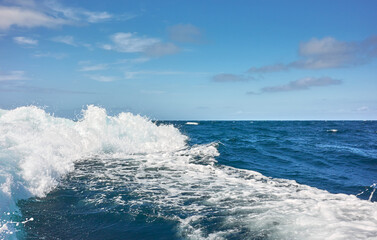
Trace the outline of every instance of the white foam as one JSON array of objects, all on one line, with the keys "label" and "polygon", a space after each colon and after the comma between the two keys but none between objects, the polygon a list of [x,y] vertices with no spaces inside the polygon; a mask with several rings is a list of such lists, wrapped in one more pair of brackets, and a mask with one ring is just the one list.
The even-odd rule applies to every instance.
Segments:
[{"label": "white foam", "polygon": [[186,122],[186,125],[199,125],[199,123],[197,122]]},{"label": "white foam", "polygon": [[336,129],[331,129],[327,130],[327,132],[330,132],[335,133],[339,131]]},{"label": "white foam", "polygon": [[[22,107],[12,110],[0,110],[0,219],[0,229],[9,229],[10,218],[1,215],[4,212],[13,212],[17,210],[16,205],[17,200],[34,196],[42,197],[57,185],[61,177],[74,169],[74,161],[96,154],[111,154],[115,153],[140,154],[174,151],[185,147],[186,136],[182,135],[175,127],[166,125],[157,126],[147,119],[143,117],[129,113],[123,113],[113,117],[107,115],[105,109],[89,105],[87,109],[83,111],[83,117],[77,122],[67,119],[53,117],[42,109],[32,106]],[[12,232],[7,230],[1,232]]]},{"label": "white foam", "polygon": [[[90,189],[99,192],[117,192],[126,186],[129,196],[138,196],[134,201],[126,197],[128,205],[132,206],[130,214],[139,215],[146,205],[155,209],[148,209],[148,214],[179,222],[179,230],[182,238],[195,239],[306,239],[373,239],[377,234],[377,203],[361,200],[352,195],[336,194],[299,184],[291,180],[268,178],[257,172],[218,165],[214,157],[218,156],[217,143],[205,145],[200,145],[174,152],[164,153],[153,153],[145,155],[131,156],[117,159],[111,158],[93,159],[101,162],[102,168],[89,169],[84,166],[75,173],[88,179],[96,179],[98,185],[93,180]],[[109,198],[104,194],[98,194],[86,199],[87,203],[96,206],[111,206],[118,204],[121,208],[125,204],[121,195]],[[89,165],[97,166],[101,165],[93,163]]]}]

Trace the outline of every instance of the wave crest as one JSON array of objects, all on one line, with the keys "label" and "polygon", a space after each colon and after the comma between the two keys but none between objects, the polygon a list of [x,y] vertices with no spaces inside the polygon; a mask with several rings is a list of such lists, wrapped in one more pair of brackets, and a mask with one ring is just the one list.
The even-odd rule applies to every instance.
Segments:
[{"label": "wave crest", "polygon": [[0,110],[0,163],[1,167],[0,172],[0,213],[14,212],[16,208],[16,201],[33,196],[41,197],[56,187],[60,178],[74,169],[74,161],[93,155],[110,154],[145,154],[159,152],[170,152],[185,148],[187,137],[181,134],[179,130],[170,125],[162,125],[158,126],[147,118],[129,113],[121,113],[117,116],[108,116],[105,109],[91,105],[82,111],[82,118],[77,121],[55,117],[47,113],[43,109],[33,106],[21,107],[11,110]]}]

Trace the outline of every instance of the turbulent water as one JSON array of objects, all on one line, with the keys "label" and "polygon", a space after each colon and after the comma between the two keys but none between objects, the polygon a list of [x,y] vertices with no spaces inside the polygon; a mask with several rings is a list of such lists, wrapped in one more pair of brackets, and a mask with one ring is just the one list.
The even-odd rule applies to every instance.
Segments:
[{"label": "turbulent water", "polygon": [[311,121],[173,122],[153,122],[143,117],[124,112],[116,116],[108,116],[103,108],[88,106],[78,121],[55,117],[36,107],[29,106],[10,110],[0,110],[0,239],[348,239],[376,239],[377,233],[377,185],[377,121]]}]

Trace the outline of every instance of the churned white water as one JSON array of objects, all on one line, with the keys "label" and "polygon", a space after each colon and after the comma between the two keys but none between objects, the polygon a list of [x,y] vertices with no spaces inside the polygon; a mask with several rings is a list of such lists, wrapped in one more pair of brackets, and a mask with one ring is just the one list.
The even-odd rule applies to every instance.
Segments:
[{"label": "churned white water", "polygon": [[[16,205],[17,200],[35,196],[42,197],[58,185],[61,178],[67,174],[88,179],[87,189],[98,193],[84,200],[88,203],[93,204],[132,205],[134,211],[142,210],[146,203],[153,209],[150,214],[178,222],[178,233],[184,238],[193,239],[227,239],[231,238],[244,239],[377,239],[377,203],[361,200],[352,195],[334,194],[285,179],[272,179],[254,171],[238,169],[217,164],[215,157],[219,155],[216,143],[202,145],[188,146],[186,142],[187,138],[171,125],[158,126],[145,118],[127,113],[122,113],[117,116],[108,116],[104,109],[90,105],[79,121],[57,118],[36,107],[23,107],[8,111],[0,110],[0,237],[11,238],[17,230],[17,224],[14,219],[19,215]],[[126,203],[126,196],[102,193],[116,193],[118,188],[125,186],[134,198]],[[75,163],[81,163],[81,167],[75,167]]]},{"label": "churned white water", "polygon": [[74,162],[80,159],[97,154],[128,153],[126,154],[149,153],[164,151],[174,151],[184,147],[187,137],[179,133],[177,129],[171,126],[157,126],[147,119],[130,113],[122,113],[117,116],[113,117],[107,115],[105,109],[89,105],[87,109],[83,111],[83,117],[77,122],[66,119],[54,117],[37,107],[22,107],[12,110],[0,110],[0,215],[1,219],[0,234],[14,234],[12,216],[17,214],[16,204],[17,200],[35,196],[41,197],[53,189],[58,184],[61,177],[74,169]]},{"label": "churned white water", "polygon": [[[83,168],[78,170],[77,174],[87,178],[100,180],[100,185],[93,182],[89,187],[93,192],[114,192],[122,186],[127,185],[133,195],[137,196],[136,200],[125,202],[122,194],[108,199],[108,194],[100,194],[94,195],[85,201],[102,206],[122,204],[132,205],[132,209],[138,214],[145,205],[152,206],[156,216],[179,222],[179,230],[182,237],[190,239],[331,239],[374,239],[377,235],[377,203],[361,200],[352,195],[336,194],[299,184],[290,180],[268,178],[257,172],[218,165],[214,159],[218,154],[215,144],[192,146],[188,149],[162,154],[149,154],[141,156],[125,157],[114,159],[107,158],[92,160],[100,162],[103,167],[95,170]],[[124,163],[124,158],[129,160]]]}]

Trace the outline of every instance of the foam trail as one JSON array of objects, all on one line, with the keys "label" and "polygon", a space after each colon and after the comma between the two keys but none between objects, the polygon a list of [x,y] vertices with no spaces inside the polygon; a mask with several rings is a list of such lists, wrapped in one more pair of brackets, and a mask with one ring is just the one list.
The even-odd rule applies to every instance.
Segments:
[{"label": "foam trail", "polygon": [[124,153],[131,154],[150,153],[164,151],[173,151],[185,147],[186,136],[181,134],[175,127],[162,125],[157,126],[147,119],[130,113],[122,113],[114,117],[107,115],[105,109],[89,105],[87,109],[83,111],[83,117],[77,122],[66,119],[53,117],[41,109],[34,106],[28,107],[22,107],[12,110],[0,110],[0,234],[0,238],[12,238],[15,231],[13,224],[15,219],[21,220],[16,204],[19,199],[24,199],[33,196],[43,197],[57,185],[61,177],[74,169],[74,162],[88,156],[98,154]]},{"label": "foam trail", "polygon": [[257,172],[229,167],[216,164],[215,157],[219,155],[216,143],[206,145],[199,145],[173,152],[130,156],[122,155],[117,158],[100,157],[89,159],[78,167],[70,179],[73,185],[80,185],[81,179],[86,179],[87,192],[97,192],[85,198],[86,208],[91,212],[106,211],[110,214],[126,211],[136,217],[145,213],[152,219],[163,218],[178,223],[179,238],[186,239],[308,239],[316,240],[325,239],[373,239],[377,234],[377,203],[358,199],[355,195],[336,194],[299,184],[292,180],[268,178]]},{"label": "foam trail", "polygon": [[373,183],[370,187],[374,188],[373,189],[371,194],[368,200],[371,201],[375,192],[376,188],[377,188],[377,184],[375,183]]}]

